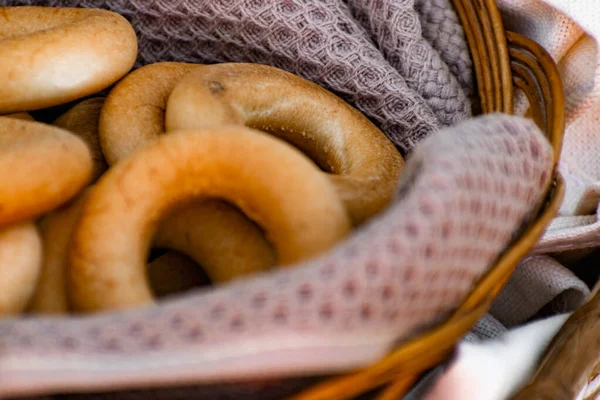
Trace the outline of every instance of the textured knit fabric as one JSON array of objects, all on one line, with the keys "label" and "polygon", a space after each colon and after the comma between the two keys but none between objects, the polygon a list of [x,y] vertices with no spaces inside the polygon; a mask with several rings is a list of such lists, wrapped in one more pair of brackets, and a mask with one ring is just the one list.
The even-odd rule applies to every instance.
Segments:
[{"label": "textured knit fabric", "polygon": [[[422,96],[444,126],[454,125],[470,115],[470,107],[464,91],[456,77],[451,73],[448,65],[444,63],[441,56],[423,36],[419,16],[414,7],[413,0],[389,0],[385,1],[359,0],[346,0],[354,16],[366,29],[387,61],[405,78],[408,85]],[[447,37],[447,41],[460,41],[464,36],[463,31],[457,31],[443,32],[451,35]],[[435,13],[428,9],[430,18]]]},{"label": "textured knit fabric", "polygon": [[461,87],[469,98],[473,98],[475,94],[475,82],[473,69],[473,65],[464,30],[450,0],[415,0],[415,8],[419,15],[421,26],[423,36],[439,54],[444,62],[457,79]]},{"label": "textured knit fabric", "polygon": [[109,383],[114,386],[171,382],[177,376],[187,376],[201,382],[211,376],[226,376],[228,363],[218,363],[236,353],[236,366],[255,372],[264,369],[274,375],[327,370],[345,370],[366,364],[383,355],[396,340],[406,338],[446,317],[473,287],[510,242],[530,211],[541,199],[550,179],[551,147],[532,120],[495,114],[470,120],[432,135],[419,145],[407,163],[394,204],[325,255],[277,272],[253,277],[163,302],[154,307],[82,318],[32,319],[0,319],[0,396],[19,393],[34,385],[41,389],[52,383],[69,390],[73,385]]},{"label": "textured knit fabric", "polygon": [[[464,92],[434,49],[422,39],[419,19],[410,1],[396,1],[397,7],[379,9],[392,14],[379,14],[372,28],[390,33],[384,39],[384,53],[379,51],[372,38],[352,16],[348,6],[341,0],[292,0],[280,1],[248,0],[242,1],[220,0],[185,1],[135,0],[131,1],[83,0],[1,0],[0,5],[50,5],[96,7],[106,8],[119,12],[131,21],[139,37],[140,54],[138,65],[161,61],[181,61],[207,63],[231,61],[265,63],[296,73],[318,83],[339,95],[362,111],[383,130],[405,155],[422,139],[442,126],[458,122],[469,116],[469,106]],[[468,58],[467,48],[456,47],[462,51],[462,58]],[[455,31],[453,35],[459,37],[465,33]]]},{"label": "textured knit fabric", "polygon": [[492,339],[512,328],[517,327],[531,320],[559,313],[574,311],[583,304],[590,291],[587,285],[571,271],[549,256],[542,255],[525,258],[518,266],[508,282],[495,301],[489,313],[477,323],[464,340],[487,339]]},{"label": "textured knit fabric", "polygon": [[[495,301],[490,312],[504,327],[511,328],[517,326],[535,316],[543,308],[550,308],[553,314],[572,311],[579,307],[584,301],[589,292],[589,288],[572,273],[566,272],[560,264],[548,256],[534,256],[524,259],[509,280],[508,284]],[[535,292],[535,296],[530,295]]]}]

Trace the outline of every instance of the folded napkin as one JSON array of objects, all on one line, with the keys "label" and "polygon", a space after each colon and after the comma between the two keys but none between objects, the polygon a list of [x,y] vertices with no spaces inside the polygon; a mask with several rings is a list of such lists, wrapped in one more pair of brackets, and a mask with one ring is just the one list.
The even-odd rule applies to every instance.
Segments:
[{"label": "folded napkin", "polygon": [[450,70],[457,78],[461,86],[469,98],[473,97],[475,93],[475,81],[472,62],[470,55],[470,51],[464,34],[464,30],[450,0],[414,0],[415,10],[418,12],[423,36],[440,55],[442,59],[448,66]]}]

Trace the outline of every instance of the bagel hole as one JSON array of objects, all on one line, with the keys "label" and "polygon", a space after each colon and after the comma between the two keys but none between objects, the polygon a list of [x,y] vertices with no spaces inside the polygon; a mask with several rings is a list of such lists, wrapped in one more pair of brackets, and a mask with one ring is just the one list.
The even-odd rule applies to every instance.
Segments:
[{"label": "bagel hole", "polygon": [[210,279],[201,266],[196,263],[189,257],[182,253],[164,248],[153,248],[148,258],[148,278],[152,291],[157,298],[165,298],[169,296],[186,292],[201,287],[207,286],[212,284]]},{"label": "bagel hole", "polygon": [[328,146],[318,141],[318,135],[296,129],[292,127],[281,128],[280,125],[286,125],[284,121],[273,124],[272,122],[268,124],[258,120],[256,121],[249,121],[246,125],[251,128],[259,130],[272,135],[282,140],[295,147],[312,160],[321,171],[332,174],[340,174],[343,169],[343,156],[330,147],[330,152],[325,150]]},{"label": "bagel hole", "polygon": [[[170,207],[157,221],[157,229],[147,259],[149,285],[155,296],[159,299],[203,287],[215,285],[256,273],[262,272],[275,266],[278,258],[271,242],[266,238],[264,229],[249,217],[238,207],[225,199],[214,197],[200,197],[178,202]],[[212,275],[211,267],[222,255],[226,253],[225,265],[240,264],[237,271],[223,271],[223,266],[218,267],[216,275]],[[247,265],[240,260],[258,260]],[[204,256],[207,264],[203,265]]]}]

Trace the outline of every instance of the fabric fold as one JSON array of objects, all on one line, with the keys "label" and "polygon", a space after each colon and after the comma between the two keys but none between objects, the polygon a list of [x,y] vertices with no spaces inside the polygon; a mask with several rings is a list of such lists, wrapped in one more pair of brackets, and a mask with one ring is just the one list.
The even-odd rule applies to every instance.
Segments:
[{"label": "fabric fold", "polygon": [[470,51],[464,30],[453,5],[450,0],[415,0],[415,9],[419,15],[423,36],[439,54],[441,58],[458,81],[463,91],[472,103],[475,99],[475,81],[473,69],[473,62],[470,55]]},{"label": "fabric fold", "polygon": [[[466,95],[455,75],[450,72],[450,68],[442,59],[440,55],[423,36],[420,19],[412,0],[396,0],[382,1],[360,0],[345,0],[355,17],[369,33],[371,38],[385,58],[405,79],[408,86],[420,94],[437,117],[442,126],[450,126],[460,122],[471,115],[470,105]],[[446,38],[447,42],[460,42],[460,34],[455,34]],[[436,13],[429,9],[429,17]],[[466,50],[455,45],[455,50]]]}]

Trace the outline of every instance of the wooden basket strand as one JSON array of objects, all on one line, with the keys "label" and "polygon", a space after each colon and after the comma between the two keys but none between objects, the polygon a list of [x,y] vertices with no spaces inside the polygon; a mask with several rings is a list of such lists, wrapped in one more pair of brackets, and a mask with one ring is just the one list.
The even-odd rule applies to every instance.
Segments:
[{"label": "wooden basket strand", "polygon": [[531,116],[547,136],[554,149],[554,180],[548,190],[546,201],[540,205],[536,218],[525,228],[517,240],[509,246],[492,268],[481,280],[457,310],[449,319],[427,332],[402,344],[378,362],[368,367],[351,373],[326,380],[294,396],[289,400],[337,400],[352,399],[378,388],[383,387],[377,400],[388,400],[401,398],[417,380],[422,373],[447,359],[461,339],[490,308],[492,303],[508,280],[519,262],[535,245],[557,213],[564,195],[564,181],[556,169],[564,131],[564,94],[556,66],[551,58],[543,48],[533,41],[515,33],[505,31],[494,0],[453,0],[457,11],[465,30],[474,65],[482,113],[500,112],[513,114],[513,84],[525,92],[531,107]]},{"label": "wooden basket strand", "polygon": [[506,35],[509,47],[510,61],[515,86],[524,91],[529,101],[530,109],[528,113],[548,138],[553,145],[554,153],[554,165],[557,164],[562,147],[565,127],[565,116],[564,93],[562,83],[559,72],[551,56],[536,42],[528,38],[507,30]]},{"label": "wooden basket strand", "polygon": [[470,50],[475,72],[482,113],[501,112],[513,114],[513,87],[505,32],[499,11],[494,0],[453,0],[454,6],[465,31]]}]

